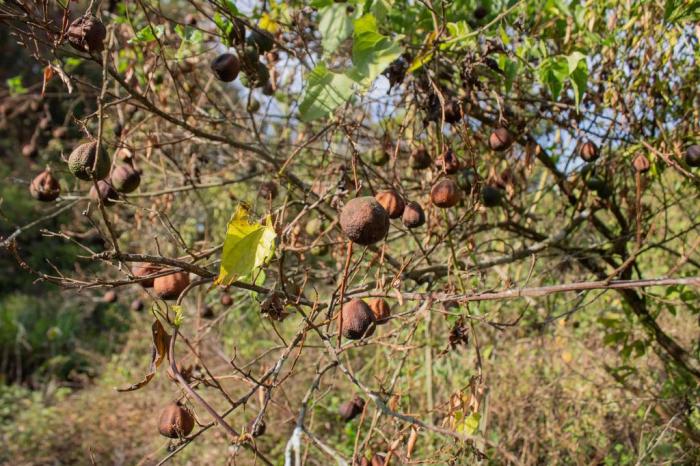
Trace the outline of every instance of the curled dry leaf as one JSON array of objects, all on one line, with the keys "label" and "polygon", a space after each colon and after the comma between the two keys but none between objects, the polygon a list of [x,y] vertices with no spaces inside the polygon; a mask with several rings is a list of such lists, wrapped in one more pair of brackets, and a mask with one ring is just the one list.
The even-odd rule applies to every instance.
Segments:
[{"label": "curled dry leaf", "polygon": [[152,341],[153,345],[152,350],[151,361],[148,372],[142,380],[127,387],[123,388],[117,388],[117,391],[124,392],[137,390],[148,384],[155,375],[158,368],[166,357],[170,343],[171,336],[167,333],[160,321],[157,318],[152,325]]}]

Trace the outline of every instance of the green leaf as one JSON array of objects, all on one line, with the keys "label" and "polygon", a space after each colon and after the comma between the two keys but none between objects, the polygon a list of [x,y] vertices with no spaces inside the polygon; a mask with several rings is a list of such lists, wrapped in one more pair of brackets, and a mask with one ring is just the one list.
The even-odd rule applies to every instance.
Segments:
[{"label": "green leaf", "polygon": [[506,91],[507,93],[511,91],[513,82],[517,74],[519,67],[518,63],[511,60],[504,54],[500,54],[498,63],[501,70],[503,70],[506,78],[505,85]]},{"label": "green leaf", "polygon": [[27,93],[27,88],[23,85],[22,80],[22,75],[18,75],[13,77],[6,80],[6,83],[8,87],[9,91],[11,95],[18,95]]},{"label": "green leaf", "polygon": [[376,18],[370,13],[354,21],[353,45],[352,54],[353,68],[349,75],[365,86],[369,86],[380,73],[403,53],[403,48],[396,42],[378,32]]},{"label": "green leaf", "polygon": [[696,0],[695,1],[681,0],[666,0],[664,11],[664,19],[668,22],[673,23],[685,20],[692,21],[696,21],[700,20],[700,1]]},{"label": "green leaf", "polygon": [[276,234],[268,216],[266,225],[250,222],[248,209],[240,204],[228,224],[226,237],[224,242],[219,275],[215,281],[215,284],[227,286],[242,277],[250,276],[270,259],[274,253]]},{"label": "green leaf", "polygon": [[466,417],[460,422],[457,423],[456,428],[457,432],[466,434],[470,435],[474,435],[478,431],[480,419],[480,413],[476,412]]},{"label": "green leaf", "polygon": [[322,8],[319,12],[320,19],[319,24],[319,31],[322,36],[322,46],[324,51],[324,55],[328,56],[336,50],[340,44],[352,34],[354,14],[348,14],[346,4],[342,3],[334,3],[329,6]]},{"label": "green leaf", "polygon": [[165,27],[164,25],[158,25],[153,27],[149,25],[143,28],[136,33],[135,37],[129,40],[129,44],[140,43],[147,43],[155,40],[162,37],[164,33]]},{"label": "green leaf", "polygon": [[588,71],[587,66],[585,61],[582,61],[573,73],[571,74],[570,79],[574,92],[577,112],[578,112],[580,103],[586,91],[587,87]]},{"label": "green leaf", "polygon": [[354,81],[345,74],[329,71],[323,63],[319,63],[306,77],[306,86],[299,109],[302,121],[309,122],[326,116],[339,106],[346,102],[353,94],[353,87]]}]

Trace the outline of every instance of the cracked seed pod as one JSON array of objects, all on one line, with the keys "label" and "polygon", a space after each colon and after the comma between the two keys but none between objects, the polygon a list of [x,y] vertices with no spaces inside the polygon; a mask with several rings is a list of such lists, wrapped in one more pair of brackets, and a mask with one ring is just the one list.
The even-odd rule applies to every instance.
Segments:
[{"label": "cracked seed pod", "polygon": [[646,156],[640,153],[634,158],[633,163],[634,170],[640,173],[645,173],[649,171],[650,167],[650,163]]},{"label": "cracked seed pod", "polygon": [[685,161],[688,166],[695,168],[700,167],[700,145],[691,145],[686,151],[685,157]]},{"label": "cracked seed pod", "polygon": [[436,207],[447,208],[455,206],[461,200],[461,193],[455,182],[450,179],[443,179],[434,185],[431,191],[431,200]]},{"label": "cracked seed pod", "polygon": [[186,272],[182,271],[155,278],[153,282],[154,293],[158,297],[164,300],[170,300],[177,299],[180,295],[190,283],[189,274]]},{"label": "cracked seed pod", "polygon": [[581,145],[579,149],[579,155],[583,160],[587,162],[591,162],[595,160],[599,157],[599,153],[598,148],[593,142],[589,141],[584,141]]},{"label": "cracked seed pod", "polygon": [[419,146],[412,151],[410,158],[410,164],[412,168],[418,170],[422,170],[427,168],[431,166],[432,160],[429,155],[427,151],[424,146]]},{"label": "cracked seed pod", "polygon": [[347,401],[343,403],[339,406],[339,412],[340,416],[343,421],[347,422],[353,419],[363,412],[365,404],[365,400],[356,394],[352,399]]},{"label": "cracked seed pod", "polygon": [[402,217],[402,221],[404,225],[408,228],[417,228],[425,224],[425,214],[420,204],[414,201],[411,201],[406,204]]},{"label": "cracked seed pod", "polygon": [[229,307],[233,304],[233,300],[232,296],[228,293],[222,293],[220,297],[220,303],[222,306]]},{"label": "cracked seed pod", "polygon": [[107,303],[112,303],[116,302],[117,298],[117,293],[113,290],[108,290],[103,296],[103,301]]},{"label": "cracked seed pod", "polygon": [[[139,278],[154,274],[161,270],[161,267],[154,264],[144,263],[140,263],[133,266],[132,271],[133,275],[137,278]],[[154,282],[154,278],[150,278],[139,282],[144,288],[148,288],[153,287]]]},{"label": "cracked seed pod", "polygon": [[481,199],[484,206],[489,207],[494,207],[500,205],[503,195],[502,190],[494,186],[490,185],[487,185],[482,188],[481,193]]},{"label": "cracked seed pod", "polygon": [[501,152],[505,151],[510,148],[514,141],[513,135],[504,127],[499,127],[490,134],[489,141],[489,145],[491,149],[497,152]]},{"label": "cracked seed pod", "polygon": [[108,207],[114,205],[114,201],[118,199],[118,194],[111,184],[105,181],[101,180],[97,182],[97,190],[93,184],[90,190],[89,195],[92,200],[96,202],[101,199],[103,206]]},{"label": "cracked seed pod", "polygon": [[375,198],[370,196],[353,198],[345,205],[340,215],[340,224],[343,231],[353,243],[364,245],[369,245],[381,240],[386,236],[389,228],[389,216],[387,212]]},{"label": "cracked seed pod", "polygon": [[352,340],[360,339],[365,336],[370,336],[374,331],[374,315],[368,305],[363,301],[359,299],[353,299],[344,304],[341,311],[343,319],[342,326],[342,335],[346,338]]},{"label": "cracked seed pod", "polygon": [[367,303],[374,316],[376,324],[379,325],[386,324],[389,320],[391,314],[391,310],[389,305],[385,299],[379,298],[367,300]]},{"label": "cracked seed pod", "polygon": [[266,422],[262,419],[255,425],[255,417],[247,424],[246,429],[251,435],[255,438],[262,436],[266,431]]},{"label": "cracked seed pod", "polygon": [[60,194],[60,186],[58,181],[53,176],[50,170],[47,169],[35,177],[30,184],[29,189],[30,193],[33,198],[42,202],[51,202],[58,198]]},{"label": "cracked seed pod", "polygon": [[461,165],[460,161],[451,149],[448,147],[438,159],[437,164],[446,174],[454,174],[460,169]]},{"label": "cracked seed pod", "polygon": [[164,408],[160,417],[158,426],[160,434],[169,438],[181,438],[190,434],[194,427],[194,418],[190,411],[177,403],[171,403]]},{"label": "cracked seed pod", "polygon": [[91,14],[87,14],[71,22],[68,31],[68,40],[71,46],[80,51],[89,52],[101,52],[104,48],[104,40],[106,37],[106,29],[101,21]]},{"label": "cracked seed pod", "polygon": [[390,219],[395,219],[401,217],[405,208],[405,204],[401,196],[394,190],[381,191],[375,195],[375,198],[386,211]]},{"label": "cracked seed pod", "polygon": [[225,82],[230,82],[235,80],[239,73],[240,69],[240,64],[238,59],[235,55],[228,53],[224,53],[215,58],[211,64],[211,68],[218,80]]},{"label": "cracked seed pod", "polygon": [[277,184],[273,181],[268,181],[261,183],[259,187],[258,194],[262,199],[268,200],[273,200],[277,197],[278,193],[278,188]]},{"label": "cracked seed pod", "polygon": [[[68,167],[70,172],[79,179],[89,181],[93,179],[93,166],[95,163],[97,144],[96,142],[88,142],[77,146],[71,153],[68,160]],[[94,173],[94,179],[99,180],[106,178],[109,174],[111,164],[111,160],[101,146],[100,153],[97,157],[97,161]]]},{"label": "cracked seed pod", "polygon": [[139,187],[141,179],[140,176],[140,172],[130,165],[118,165],[112,172],[110,179],[112,185],[117,192],[128,193],[135,191]]}]

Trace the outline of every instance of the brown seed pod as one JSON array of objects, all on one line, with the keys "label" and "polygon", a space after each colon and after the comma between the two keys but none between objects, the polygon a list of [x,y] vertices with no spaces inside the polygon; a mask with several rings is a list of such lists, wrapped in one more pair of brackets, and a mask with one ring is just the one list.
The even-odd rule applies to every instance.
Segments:
[{"label": "brown seed pod", "polygon": [[104,40],[106,37],[106,29],[101,21],[91,14],[87,14],[71,22],[68,31],[68,40],[71,46],[80,51],[89,52],[101,52],[104,48]]},{"label": "brown seed pod", "polygon": [[278,193],[278,188],[277,184],[273,181],[266,181],[261,183],[259,187],[258,194],[260,197],[266,200],[273,200],[277,197]]},{"label": "brown seed pod", "polygon": [[31,195],[33,198],[42,202],[51,202],[58,198],[60,194],[60,186],[58,180],[55,179],[51,173],[51,171],[47,169],[35,177],[30,184],[29,190]]},{"label": "brown seed pod", "polygon": [[425,223],[425,214],[420,204],[413,201],[411,201],[406,204],[403,214],[402,219],[403,224],[408,228],[417,228],[421,226]]},{"label": "brown seed pod", "polygon": [[412,151],[410,158],[410,164],[412,168],[418,170],[422,170],[427,168],[431,166],[432,160],[424,146],[419,146]]},{"label": "brown seed pod", "polygon": [[218,56],[211,64],[211,68],[218,80],[225,82],[230,82],[235,80],[240,71],[240,64],[238,58],[234,55],[229,53],[225,53]]},{"label": "brown seed pod", "polygon": [[246,425],[246,430],[255,438],[262,436],[266,430],[266,422],[262,419],[255,425],[255,417]]},{"label": "brown seed pod", "polygon": [[130,165],[118,165],[112,172],[110,179],[112,185],[116,191],[123,193],[129,193],[135,191],[140,184],[141,179],[139,171],[134,168]]},{"label": "brown seed pod", "polygon": [[695,168],[700,167],[700,145],[690,145],[686,151],[685,157],[685,161],[688,166]]},{"label": "brown seed pod", "polygon": [[579,150],[579,154],[582,159],[587,162],[591,162],[597,159],[599,155],[598,147],[594,143],[590,141],[586,141],[581,144]]},{"label": "brown seed pod", "polygon": [[454,174],[460,169],[461,165],[460,161],[451,149],[448,147],[438,159],[437,164],[445,173],[450,174]]},{"label": "brown seed pod", "polygon": [[77,146],[71,153],[68,160],[68,167],[73,175],[82,180],[89,181],[93,179],[93,175],[95,179],[102,180],[108,176],[111,166],[111,162],[109,156],[100,147],[100,153],[97,157],[98,160],[93,174],[93,167],[95,163],[97,144],[96,142],[88,142]]},{"label": "brown seed pod", "polygon": [[143,310],[144,305],[142,300],[140,299],[134,299],[131,304],[130,307],[131,310],[137,312]]},{"label": "brown seed pod", "polygon": [[375,195],[375,198],[379,203],[384,208],[391,219],[395,219],[402,216],[405,206],[403,199],[397,191],[393,190],[381,191]]},{"label": "brown seed pod", "polygon": [[379,298],[367,300],[367,303],[374,316],[376,324],[379,325],[386,324],[391,314],[391,310],[389,305],[385,299]]},{"label": "brown seed pod", "polygon": [[386,236],[389,228],[389,216],[386,210],[382,206],[374,197],[367,196],[352,199],[345,205],[340,215],[340,224],[343,231],[352,242],[362,245],[369,245],[381,240]]},{"label": "brown seed pod", "polygon": [[443,179],[434,185],[431,191],[431,200],[436,207],[444,208],[448,208],[457,204],[461,198],[461,193],[455,182],[450,179]]},{"label": "brown seed pod", "polygon": [[159,431],[161,435],[170,438],[181,438],[190,434],[194,427],[194,418],[190,411],[177,403],[171,403],[164,408],[159,419]]},{"label": "brown seed pod", "polygon": [[237,45],[242,45],[245,41],[245,36],[246,30],[245,25],[239,18],[234,18],[232,22],[232,28],[230,33],[229,38],[232,44]]},{"label": "brown seed pod", "polygon": [[363,301],[359,299],[353,299],[344,304],[341,311],[343,320],[342,325],[342,334],[345,338],[353,340],[361,339],[364,336],[370,336],[374,329],[374,315],[368,305]]},{"label": "brown seed pod", "polygon": [[232,296],[228,293],[222,293],[220,297],[220,303],[222,306],[229,307],[233,304],[233,300]]},{"label": "brown seed pod", "polygon": [[370,462],[370,466],[384,466],[385,462],[385,457],[379,454],[374,454],[371,459]]},{"label": "brown seed pod", "polygon": [[[144,263],[135,264],[132,270],[133,275],[138,278],[154,274],[162,268],[154,264]],[[143,280],[139,282],[144,288],[148,288],[153,287],[154,281],[153,277],[152,279]]]},{"label": "brown seed pod", "polygon": [[504,127],[499,127],[490,134],[489,141],[489,145],[492,150],[499,152],[505,151],[510,148],[514,141],[513,135]]},{"label": "brown seed pod", "polygon": [[103,296],[103,301],[107,303],[112,303],[116,302],[117,298],[117,293],[113,290],[108,290]]},{"label": "brown seed pod", "polygon": [[101,200],[104,206],[108,207],[114,205],[114,201],[118,199],[118,194],[111,184],[105,181],[101,180],[97,182],[97,190],[93,184],[90,190],[89,195],[92,200],[96,202],[99,200]]},{"label": "brown seed pod", "polygon": [[177,299],[184,289],[190,284],[189,275],[187,272],[176,272],[171,274],[155,278],[153,284],[154,292],[158,298],[166,300]]},{"label": "brown seed pod", "polygon": [[347,422],[351,420],[361,414],[364,408],[365,404],[365,400],[356,395],[352,399],[347,401],[343,403],[339,406],[339,412],[340,416],[343,421]]},{"label": "brown seed pod", "polygon": [[645,173],[649,171],[650,167],[650,163],[646,156],[640,153],[634,158],[633,163],[634,170],[640,173]]}]

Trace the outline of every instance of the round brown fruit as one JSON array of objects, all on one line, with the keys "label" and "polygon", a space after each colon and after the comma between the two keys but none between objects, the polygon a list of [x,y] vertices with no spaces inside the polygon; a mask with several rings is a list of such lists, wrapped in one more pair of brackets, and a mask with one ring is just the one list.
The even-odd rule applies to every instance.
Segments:
[{"label": "round brown fruit", "polygon": [[[150,275],[157,273],[161,268],[154,264],[144,263],[140,263],[133,266],[133,275],[138,278],[144,277]],[[154,283],[154,278],[150,278],[139,282],[144,288],[148,288],[153,287]]]},{"label": "round brown fruit", "polygon": [[276,198],[278,194],[278,188],[277,184],[273,181],[267,181],[260,184],[258,194],[260,197],[266,200],[272,200]]},{"label": "round brown fruit", "polygon": [[412,168],[418,170],[422,170],[427,168],[431,166],[432,160],[424,146],[420,146],[412,151],[410,158],[410,164]]},{"label": "round brown fruit", "polygon": [[58,198],[60,194],[60,186],[58,180],[56,180],[48,169],[47,169],[35,177],[30,184],[29,190],[31,195],[33,198],[42,202],[51,202]]},{"label": "round brown fruit", "polygon": [[489,141],[489,145],[492,150],[499,152],[505,151],[510,148],[514,141],[512,134],[504,127],[499,127],[490,134]]},{"label": "round brown fruit", "polygon": [[93,174],[93,166],[95,163],[97,144],[96,142],[88,142],[77,146],[71,153],[68,160],[68,167],[71,173],[76,177],[82,180],[88,181],[92,180],[94,174],[94,179],[101,180],[107,177],[109,174],[111,163],[109,156],[100,147],[100,153],[97,157],[97,163]]},{"label": "round brown fruit", "polygon": [[587,162],[591,162],[597,159],[599,155],[598,147],[594,143],[590,141],[586,141],[581,144],[579,150],[579,154],[582,159]]},{"label": "round brown fruit", "polygon": [[117,298],[117,293],[113,290],[108,290],[103,296],[103,301],[107,303],[112,303],[116,302]]},{"label": "round brown fruit", "polygon": [[457,204],[461,198],[461,193],[458,187],[451,179],[443,179],[434,185],[431,191],[431,200],[436,207],[444,208],[448,208]]},{"label": "round brown fruit", "polygon": [[640,173],[645,173],[649,171],[650,167],[650,163],[646,156],[640,153],[634,158],[633,163],[634,170]]},{"label": "round brown fruit", "polygon": [[375,195],[375,198],[380,205],[384,208],[391,219],[395,219],[402,216],[405,206],[403,199],[394,189],[380,192]]},{"label": "round brown fruit", "polygon": [[420,204],[414,201],[411,201],[406,204],[403,214],[402,219],[403,224],[408,228],[417,228],[421,226],[425,223],[425,214]]},{"label": "round brown fruit", "polygon": [[194,418],[189,410],[176,403],[171,403],[164,408],[159,419],[159,431],[161,435],[170,438],[181,438],[187,436],[194,429]]},{"label": "round brown fruit", "polygon": [[700,167],[700,145],[691,145],[686,151],[685,158],[686,164],[691,167],[695,168]]},{"label": "round brown fruit", "polygon": [[228,293],[222,293],[220,297],[220,303],[222,306],[229,307],[233,304],[233,300],[232,296]]},{"label": "round brown fruit", "polygon": [[340,215],[340,224],[343,231],[352,242],[362,245],[369,245],[381,240],[386,236],[389,228],[389,216],[387,212],[374,197],[367,196],[351,199],[344,207]]},{"label": "round brown fruit", "polygon": [[116,191],[123,193],[129,193],[135,191],[140,184],[141,179],[139,171],[138,171],[130,165],[120,165],[112,171],[110,179],[112,185]]},{"label": "round brown fruit", "polygon": [[377,325],[381,325],[387,323],[391,313],[390,307],[386,300],[379,298],[369,299],[367,303],[374,316]]},{"label": "round brown fruit", "polygon": [[346,401],[339,406],[339,412],[340,416],[343,421],[347,422],[353,419],[359,415],[363,411],[365,404],[365,400],[356,395],[350,400]]},{"label": "round brown fruit", "polygon": [[166,300],[170,300],[178,298],[180,295],[190,283],[188,272],[176,272],[171,274],[155,278],[153,282],[154,293],[160,298]]},{"label": "round brown fruit", "polygon": [[101,21],[91,14],[87,14],[71,22],[68,31],[68,40],[72,47],[80,51],[101,52],[104,48],[104,40],[106,37],[106,29]]},{"label": "round brown fruit", "polygon": [[484,206],[489,207],[493,207],[498,206],[501,202],[502,196],[502,192],[498,187],[487,185],[482,188],[481,193],[481,199]]},{"label": "round brown fruit", "polygon": [[118,199],[118,195],[116,191],[111,184],[105,181],[101,180],[97,182],[97,190],[93,184],[90,190],[89,195],[92,200],[96,202],[99,200],[101,200],[104,206],[108,207],[114,204],[114,201]]},{"label": "round brown fruit", "polygon": [[229,53],[225,53],[218,56],[211,64],[211,68],[218,80],[225,82],[230,82],[235,80],[240,71],[240,64],[238,58],[234,55]]},{"label": "round brown fruit", "polygon": [[461,165],[459,160],[452,150],[449,148],[438,158],[438,165],[445,173],[450,174],[456,173],[460,169]]},{"label": "round brown fruit", "polygon": [[360,339],[364,336],[368,336],[373,333],[374,325],[374,315],[368,305],[363,301],[359,299],[353,299],[344,304],[341,311],[343,320],[342,325],[342,335],[346,338],[352,340]]},{"label": "round brown fruit", "polygon": [[260,55],[265,53],[271,51],[274,46],[274,40],[272,35],[265,30],[251,30],[247,40],[248,45],[254,46],[258,50],[258,54]]}]

